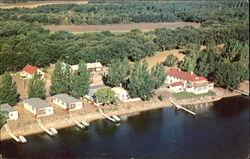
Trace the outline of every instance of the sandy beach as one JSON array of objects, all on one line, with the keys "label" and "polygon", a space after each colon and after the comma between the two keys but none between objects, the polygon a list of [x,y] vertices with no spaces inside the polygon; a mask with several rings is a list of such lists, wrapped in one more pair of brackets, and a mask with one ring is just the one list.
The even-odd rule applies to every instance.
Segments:
[{"label": "sandy beach", "polygon": [[[116,106],[112,105],[100,106],[106,114],[110,115],[120,115],[118,116],[133,114],[151,110],[156,109],[167,107],[171,107],[172,106],[169,100],[171,93],[169,93],[165,87],[163,87],[155,91],[155,96],[148,101],[142,101],[126,103],[118,102]],[[18,103],[20,104],[14,107],[19,111],[19,119],[16,121],[9,121],[7,122],[13,134],[17,136],[25,136],[34,134],[39,133],[45,133],[39,126],[37,122],[35,117],[30,113],[24,109],[22,103]],[[52,105],[55,110],[55,114],[50,116],[40,117],[41,120],[45,126],[45,127],[49,128],[54,127],[52,128],[60,129],[76,125],[69,119],[69,115],[68,113],[52,103],[50,97],[45,100]],[[187,99],[178,101],[179,104],[184,105],[193,105],[212,102],[217,101],[223,98],[228,97],[240,95],[239,93],[230,91],[222,88],[216,88],[213,90],[216,94],[216,96],[212,96],[202,97],[202,99]],[[104,118],[98,111],[98,107],[83,100],[84,106],[82,110],[72,111],[71,113],[77,121],[85,121],[89,122],[100,119]],[[1,140],[11,139],[7,133],[4,127],[1,130]],[[156,97],[160,95],[163,97],[163,100],[161,101]]]}]

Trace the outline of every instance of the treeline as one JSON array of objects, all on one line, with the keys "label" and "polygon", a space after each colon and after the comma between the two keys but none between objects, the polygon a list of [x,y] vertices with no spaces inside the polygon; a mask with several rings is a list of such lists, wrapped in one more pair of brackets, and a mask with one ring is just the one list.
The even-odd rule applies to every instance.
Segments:
[{"label": "treeline", "polygon": [[114,58],[120,59],[127,58],[133,61],[137,61],[145,57],[154,55],[156,48],[151,35],[147,35],[137,30],[132,31],[128,33],[120,35],[115,35],[110,32],[92,33],[87,33],[79,35],[75,35],[64,31],[57,32],[52,34],[38,26],[32,24],[20,22],[10,22],[0,23],[1,30],[0,31],[0,74],[2,74],[6,71],[17,71],[27,64],[34,65],[38,67],[45,67],[52,63],[54,63],[61,59],[70,64],[77,64],[80,60],[84,60],[86,62],[92,62],[99,61],[103,64],[108,64]]},{"label": "treeline", "polygon": [[[77,24],[75,25],[84,24],[94,25],[99,24],[108,24],[129,23],[152,22],[175,22],[179,21],[196,22],[208,22],[208,24],[221,22],[225,23],[230,22],[232,18],[248,19],[248,3],[241,1],[172,1],[170,2],[124,2],[102,3],[85,4],[85,5],[70,4],[48,5],[35,8],[24,8],[4,9],[0,9],[0,21],[5,21],[10,20],[46,24],[54,24],[58,25],[63,24]],[[224,17],[226,19],[220,19]],[[237,23],[239,22],[235,21],[233,22]]]},{"label": "treeline", "polygon": [[60,31],[55,33],[50,33],[39,26],[29,23],[8,21],[0,23],[0,74],[2,74],[6,71],[17,71],[27,64],[34,65],[38,67],[45,67],[52,63],[54,63],[61,59],[70,64],[77,64],[82,60],[85,62],[92,62],[99,61],[105,65],[109,64],[112,59],[122,59],[127,58],[132,61],[138,61],[145,57],[154,55],[157,50],[162,51],[172,49],[184,48],[192,44],[207,45],[215,45],[225,43],[233,39],[242,42],[248,42],[249,36],[249,26],[244,24],[240,25],[208,28],[199,28],[187,27],[175,29],[157,29],[151,32],[142,32],[139,30],[132,30],[131,32],[120,34],[113,34],[108,31],[97,33],[87,33],[75,35],[64,31]]},{"label": "treeline", "polygon": [[219,47],[215,45],[208,46],[206,49],[201,51],[199,47],[196,47],[192,50],[185,50],[186,55],[184,60],[178,65],[181,69],[189,72],[193,72],[198,75],[206,77],[210,80],[215,82],[219,86],[227,88],[232,89],[238,88],[240,83],[245,80],[249,80],[249,42],[241,42],[237,40],[231,40],[226,42],[224,47]]}]

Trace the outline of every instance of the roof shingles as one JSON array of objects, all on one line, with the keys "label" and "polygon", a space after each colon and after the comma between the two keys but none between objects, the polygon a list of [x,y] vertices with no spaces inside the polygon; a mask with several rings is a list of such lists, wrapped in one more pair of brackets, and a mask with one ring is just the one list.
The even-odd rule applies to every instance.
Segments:
[{"label": "roof shingles", "polygon": [[187,72],[182,71],[175,69],[173,69],[166,73],[167,75],[182,79],[188,81],[194,82],[198,81],[202,81],[206,80],[206,81],[208,80],[204,77],[201,77],[194,74],[191,74]]}]

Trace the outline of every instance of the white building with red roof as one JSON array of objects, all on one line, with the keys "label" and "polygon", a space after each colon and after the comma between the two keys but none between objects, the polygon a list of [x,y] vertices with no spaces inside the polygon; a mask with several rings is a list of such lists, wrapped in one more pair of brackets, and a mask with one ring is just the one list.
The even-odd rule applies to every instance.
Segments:
[{"label": "white building with red roof", "polygon": [[194,93],[196,94],[205,93],[214,88],[214,83],[209,82],[205,77],[201,77],[196,75],[195,74],[182,71],[179,69],[173,69],[166,73],[165,83],[170,84],[169,87],[171,89],[175,91],[181,91],[185,90],[185,91]]},{"label": "white building with red roof", "polygon": [[32,78],[35,73],[36,72],[41,75],[41,78],[44,78],[45,73],[39,69],[35,67],[30,65],[26,65],[20,72],[20,76],[23,78],[29,79]]}]

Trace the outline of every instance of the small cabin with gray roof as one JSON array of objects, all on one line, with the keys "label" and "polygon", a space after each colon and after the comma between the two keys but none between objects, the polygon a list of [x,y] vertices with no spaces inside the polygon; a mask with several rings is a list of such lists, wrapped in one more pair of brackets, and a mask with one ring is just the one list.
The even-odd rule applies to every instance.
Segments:
[{"label": "small cabin with gray roof", "polygon": [[52,102],[61,107],[64,109],[71,111],[74,110],[78,110],[83,108],[83,104],[82,101],[73,97],[68,95],[69,94],[56,94],[58,95],[54,95],[52,101]]},{"label": "small cabin with gray roof", "polygon": [[54,108],[49,104],[43,100],[39,98],[31,98],[27,99],[23,101],[24,107],[26,110],[30,111],[30,112],[38,117],[50,115],[54,114]]},{"label": "small cabin with gray roof", "polygon": [[13,107],[6,103],[7,104],[1,104],[0,107],[1,113],[2,111],[7,120],[17,120],[18,118],[18,111],[13,109]]}]

